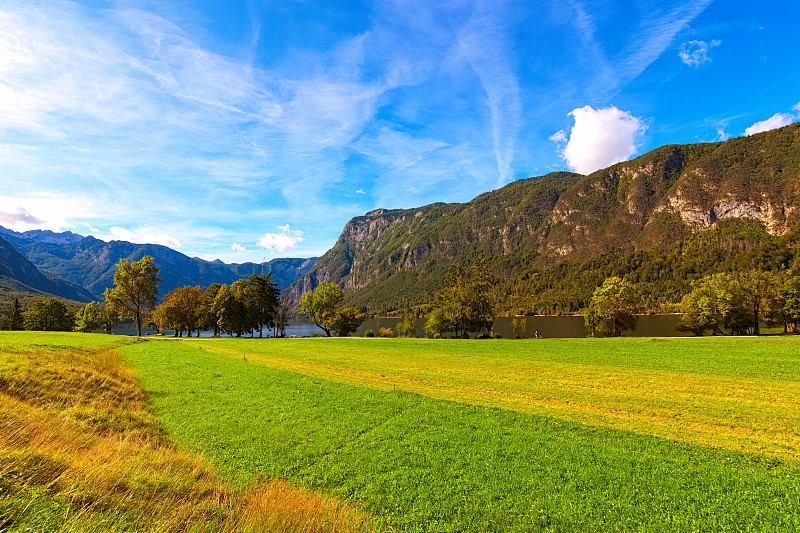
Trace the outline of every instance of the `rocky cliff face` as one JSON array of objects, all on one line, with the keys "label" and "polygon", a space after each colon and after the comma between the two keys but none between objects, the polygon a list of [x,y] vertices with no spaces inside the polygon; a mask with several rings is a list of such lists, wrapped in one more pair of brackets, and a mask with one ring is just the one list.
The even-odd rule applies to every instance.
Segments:
[{"label": "rocky cliff face", "polygon": [[551,260],[562,258],[587,258],[610,248],[630,246],[645,248],[675,243],[689,234],[712,228],[718,221],[730,218],[747,218],[760,221],[772,235],[782,235],[800,221],[800,123],[750,137],[739,138],[720,143],[666,146],[635,159],[591,174],[560,198],[544,228],[538,251]]},{"label": "rocky cliff face", "polygon": [[517,181],[501,189],[481,195],[467,204],[434,204],[417,209],[372,211],[347,223],[334,247],[319,260],[314,270],[299,280],[289,291],[296,298],[322,281],[334,281],[349,290],[362,292],[352,303],[388,301],[394,296],[379,293],[400,291],[412,298],[429,296],[437,285],[428,279],[439,275],[453,261],[466,265],[480,253],[492,261],[499,276],[518,276],[528,267],[553,265],[569,259],[585,260],[613,248],[656,248],[671,245],[694,233],[712,229],[721,219],[746,218],[760,221],[771,234],[780,236],[800,221],[800,123],[780,129],[718,143],[664,146],[639,157],[584,176],[563,172]]}]

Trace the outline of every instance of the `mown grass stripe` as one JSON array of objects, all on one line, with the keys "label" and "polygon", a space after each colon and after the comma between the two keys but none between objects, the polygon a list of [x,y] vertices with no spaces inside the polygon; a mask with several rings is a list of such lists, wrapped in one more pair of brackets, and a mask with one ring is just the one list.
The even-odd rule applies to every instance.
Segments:
[{"label": "mown grass stripe", "polygon": [[[380,528],[409,531],[794,531],[800,527],[800,471],[766,455],[737,453],[514,411],[435,399],[416,394],[356,386],[252,363],[254,353],[279,345],[274,342],[230,344],[242,347],[247,359],[212,354],[207,343],[149,342],[126,347],[124,352],[135,364],[156,411],[172,436],[201,450],[229,474],[243,482],[258,473],[280,477],[363,504],[378,517]],[[330,350],[347,350],[348,344],[327,344]]]}]

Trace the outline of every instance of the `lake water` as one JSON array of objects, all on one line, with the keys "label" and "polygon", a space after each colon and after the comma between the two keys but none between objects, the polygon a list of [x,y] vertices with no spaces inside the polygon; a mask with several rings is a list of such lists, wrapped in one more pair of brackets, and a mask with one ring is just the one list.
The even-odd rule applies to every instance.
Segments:
[{"label": "lake water", "polygon": [[[530,337],[532,333],[537,332],[548,338],[582,338],[590,335],[584,324],[584,316],[538,316],[508,317],[496,317],[494,324],[494,332],[498,333],[504,338],[513,338],[513,332],[511,328],[511,322],[515,319],[521,320],[525,325],[525,337]],[[677,314],[669,315],[639,315],[637,329],[632,332],[625,332],[625,336],[660,337],[688,336],[675,330],[681,315]],[[368,328],[376,332],[378,328],[387,327],[395,331],[399,319],[382,318],[366,320],[355,334],[361,336]],[[425,320],[421,319],[417,321],[417,337],[425,337],[424,326]]]},{"label": "lake water", "polygon": [[[584,316],[526,316],[524,317],[499,317],[495,319],[494,330],[504,338],[513,338],[511,323],[515,318],[525,323],[525,337],[530,337],[532,333],[539,332],[544,338],[582,338],[590,335],[584,324]],[[691,333],[676,332],[675,328],[680,318],[679,314],[669,315],[639,315],[637,330],[630,332],[625,332],[624,336],[659,337],[691,336]],[[322,330],[309,321],[295,320],[290,323],[286,331],[286,336],[309,337],[314,333],[325,334]],[[354,336],[363,336],[364,332],[370,329],[377,333],[379,328],[391,328],[394,332],[400,319],[392,318],[366,319]],[[136,335],[136,329],[119,329],[112,332],[118,335]],[[418,319],[417,324],[417,337],[424,337],[424,319]],[[143,329],[143,333],[153,335],[156,331]],[[202,337],[210,337],[212,332],[201,332]],[[271,331],[264,330],[264,336],[271,335]],[[173,332],[165,332],[166,336]]]}]

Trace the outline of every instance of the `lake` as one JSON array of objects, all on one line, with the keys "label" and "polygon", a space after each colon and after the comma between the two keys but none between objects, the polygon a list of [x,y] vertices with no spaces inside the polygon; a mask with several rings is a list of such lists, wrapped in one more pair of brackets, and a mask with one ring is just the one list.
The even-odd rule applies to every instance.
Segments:
[{"label": "lake", "polygon": [[[506,338],[514,338],[510,323],[515,319],[522,320],[525,325],[524,336],[529,338],[533,332],[539,332],[544,338],[582,338],[590,335],[584,324],[584,316],[562,316],[537,315],[517,317],[496,317],[493,330]],[[659,337],[692,336],[691,333],[678,332],[674,329],[680,318],[681,314],[671,314],[667,315],[639,315],[637,330],[630,332],[625,332],[624,336]],[[286,336],[308,337],[314,333],[325,334],[322,330],[307,320],[292,320],[287,328]],[[381,318],[377,319],[366,319],[354,336],[363,336],[364,332],[370,329],[377,333],[378,328],[389,328],[396,332],[396,326],[400,319],[396,318]],[[122,328],[113,330],[113,334],[122,335],[136,335],[136,329]],[[424,337],[424,319],[417,319],[417,337]],[[153,335],[156,331],[143,329],[143,333]],[[200,336],[207,337],[211,336],[211,332],[203,332]],[[271,335],[271,331],[264,330],[264,336]],[[173,332],[164,332],[166,336]]]}]

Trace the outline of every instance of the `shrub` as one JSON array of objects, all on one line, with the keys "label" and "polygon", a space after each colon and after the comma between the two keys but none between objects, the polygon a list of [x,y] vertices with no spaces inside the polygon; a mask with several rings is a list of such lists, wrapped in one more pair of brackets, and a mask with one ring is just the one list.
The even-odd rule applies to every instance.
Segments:
[{"label": "shrub", "polygon": [[371,329],[369,329],[365,331],[363,336],[366,337],[375,337],[375,332]]},{"label": "shrub", "polygon": [[497,332],[493,335],[495,339],[502,339],[502,335],[499,333]]},{"label": "shrub", "polygon": [[394,333],[392,329],[388,328],[379,328],[377,334],[378,337],[385,337],[389,338],[394,337]]}]

